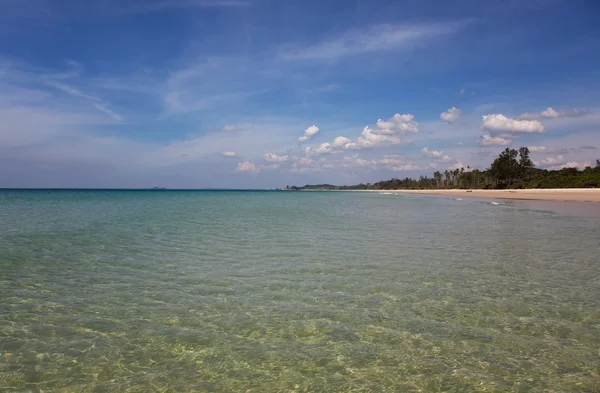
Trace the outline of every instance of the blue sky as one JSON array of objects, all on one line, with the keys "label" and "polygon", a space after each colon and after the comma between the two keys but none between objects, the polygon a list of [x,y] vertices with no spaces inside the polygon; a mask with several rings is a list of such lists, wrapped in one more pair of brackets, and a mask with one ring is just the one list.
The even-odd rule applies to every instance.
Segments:
[{"label": "blue sky", "polygon": [[586,166],[600,157],[600,28],[597,24],[600,6],[590,1],[536,0],[379,1],[165,0],[0,0],[0,187],[71,187],[268,188],[315,183],[349,184],[425,174],[463,166],[485,168],[504,147],[530,146],[538,167]]}]

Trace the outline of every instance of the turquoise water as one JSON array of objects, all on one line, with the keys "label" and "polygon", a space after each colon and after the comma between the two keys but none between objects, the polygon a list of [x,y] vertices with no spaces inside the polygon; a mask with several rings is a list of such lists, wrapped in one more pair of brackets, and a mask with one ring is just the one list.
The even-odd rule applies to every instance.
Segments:
[{"label": "turquoise water", "polygon": [[0,191],[0,392],[366,392],[599,392],[600,386],[600,221],[479,201],[349,192],[234,192]]}]

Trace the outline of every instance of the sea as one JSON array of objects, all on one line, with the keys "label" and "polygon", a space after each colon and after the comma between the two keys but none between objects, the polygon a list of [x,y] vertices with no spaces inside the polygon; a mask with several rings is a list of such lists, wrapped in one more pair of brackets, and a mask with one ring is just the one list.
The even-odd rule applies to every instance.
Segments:
[{"label": "sea", "polygon": [[600,392],[600,215],[572,214],[529,202],[525,206],[508,202],[359,192],[222,191],[0,190],[0,392],[559,392]]}]

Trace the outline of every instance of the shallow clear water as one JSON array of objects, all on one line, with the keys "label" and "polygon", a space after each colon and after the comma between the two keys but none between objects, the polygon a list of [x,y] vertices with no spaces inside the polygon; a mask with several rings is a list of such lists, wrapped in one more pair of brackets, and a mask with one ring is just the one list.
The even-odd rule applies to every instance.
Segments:
[{"label": "shallow clear water", "polygon": [[0,392],[306,392],[310,391],[415,392],[461,391],[598,392],[600,384],[600,221],[479,201],[347,192],[208,192],[0,191]]}]

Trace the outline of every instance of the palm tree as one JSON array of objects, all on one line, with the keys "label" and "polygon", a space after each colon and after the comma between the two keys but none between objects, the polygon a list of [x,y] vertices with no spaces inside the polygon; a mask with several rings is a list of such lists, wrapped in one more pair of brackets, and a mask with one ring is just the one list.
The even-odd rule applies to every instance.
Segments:
[{"label": "palm tree", "polygon": [[437,188],[441,188],[441,185],[442,175],[439,171],[435,171],[434,173],[434,177],[436,181],[437,185]]}]

